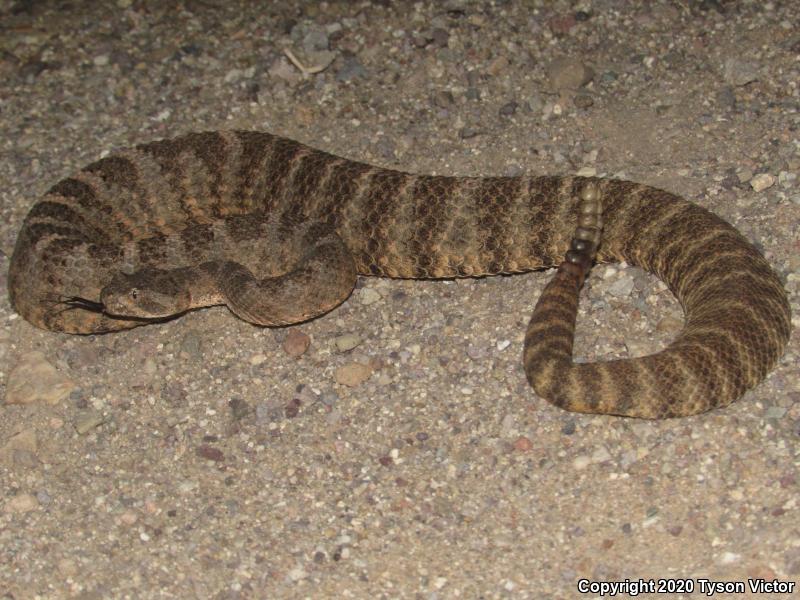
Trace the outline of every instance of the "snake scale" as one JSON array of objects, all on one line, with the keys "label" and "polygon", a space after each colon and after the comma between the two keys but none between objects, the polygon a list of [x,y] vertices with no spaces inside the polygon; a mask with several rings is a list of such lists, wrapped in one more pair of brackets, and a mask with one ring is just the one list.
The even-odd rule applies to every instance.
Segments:
[{"label": "snake scale", "polygon": [[[231,131],[196,133],[145,144],[109,155],[56,184],[30,209],[19,234],[9,269],[10,300],[17,312],[35,326],[59,332],[90,334],[132,328],[203,306],[226,304],[237,316],[260,325],[283,325],[306,320],[330,310],[348,298],[359,275],[405,278],[444,278],[486,276],[562,265],[537,304],[524,341],[524,370],[538,394],[567,410],[655,418],[690,415],[730,403],[763,379],[781,357],[790,334],[790,310],[782,283],[761,254],[734,228],[707,210],[665,191],[628,181],[570,176],[455,177],[408,174],[344,159],[265,132]],[[592,243],[564,261],[578,223],[601,204],[602,236],[597,262],[623,261],[638,265],[662,279],[684,307],[685,326],[665,350],[645,357],[584,364],[573,363],[572,348],[578,293],[596,247],[599,227],[590,236]]]}]

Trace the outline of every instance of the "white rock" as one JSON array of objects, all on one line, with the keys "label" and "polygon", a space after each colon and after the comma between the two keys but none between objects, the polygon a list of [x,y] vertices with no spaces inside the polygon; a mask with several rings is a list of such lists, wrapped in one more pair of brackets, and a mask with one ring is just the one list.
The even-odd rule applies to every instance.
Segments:
[{"label": "white rock", "polygon": [[35,509],[39,506],[38,500],[32,494],[20,493],[6,501],[3,510],[6,514],[17,513],[25,513]]},{"label": "white rock", "polygon": [[762,173],[753,177],[750,181],[751,186],[756,192],[760,192],[772,186],[775,182],[775,178],[773,175],[766,173]]},{"label": "white rock", "polygon": [[573,461],[573,467],[577,470],[582,470],[586,468],[591,462],[591,457],[584,455],[576,457]]},{"label": "white rock", "polygon": [[250,357],[249,361],[252,366],[258,366],[266,362],[267,358],[266,354],[261,353],[257,353]]},{"label": "white rock", "polygon": [[54,405],[67,398],[77,386],[71,379],[59,371],[47,361],[44,354],[34,350],[22,356],[20,360],[10,373],[6,390],[5,399],[5,404],[30,404],[36,402],[43,402]]},{"label": "white rock", "polygon": [[741,559],[741,555],[731,552],[724,552],[719,559],[719,563],[724,564],[731,564],[737,562]]},{"label": "white rock", "polygon": [[374,303],[381,299],[381,295],[375,290],[371,288],[363,288],[360,293],[359,297],[361,304],[365,305],[369,305]]},{"label": "white rock", "polygon": [[608,293],[616,297],[628,297],[634,289],[634,281],[632,277],[624,275],[621,278],[611,284],[608,289]]}]

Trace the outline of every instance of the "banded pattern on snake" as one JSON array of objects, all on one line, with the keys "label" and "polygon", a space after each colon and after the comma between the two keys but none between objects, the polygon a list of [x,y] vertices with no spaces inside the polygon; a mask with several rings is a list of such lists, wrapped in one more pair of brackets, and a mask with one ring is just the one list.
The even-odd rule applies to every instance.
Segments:
[{"label": "banded pattern on snake", "polygon": [[54,331],[90,334],[135,327],[203,306],[226,304],[237,316],[260,325],[283,325],[303,321],[331,310],[349,296],[358,275],[410,278],[446,278],[523,272],[561,264],[583,208],[602,209],[602,240],[596,257],[599,262],[622,261],[641,266],[663,280],[685,308],[685,327],[667,348],[652,356],[587,364],[572,363],[572,342],[579,290],[592,252],[564,262],[537,305],[526,336],[523,368],[537,393],[569,410],[653,418],[689,415],[728,404],[762,380],[781,357],[790,333],[790,310],[782,283],[761,254],[729,224],[706,210],[663,190],[627,181],[567,176],[493,177],[451,177],[408,174],[344,159],[265,132],[231,131],[195,133],[145,144],[105,157],[55,185],[30,211],[19,234],[9,272],[10,299],[15,309],[33,325]]}]

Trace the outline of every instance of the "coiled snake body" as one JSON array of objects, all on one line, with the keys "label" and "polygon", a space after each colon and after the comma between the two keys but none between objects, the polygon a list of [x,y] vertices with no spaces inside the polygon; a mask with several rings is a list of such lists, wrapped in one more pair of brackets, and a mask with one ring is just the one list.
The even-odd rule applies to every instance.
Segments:
[{"label": "coiled snake body", "polygon": [[783,285],[760,253],[736,230],[714,214],[663,190],[625,181],[564,176],[475,178],[413,175],[346,160],[269,133],[238,131],[197,133],[141,145],[103,158],[55,185],[29,212],[20,231],[10,266],[9,287],[12,306],[35,326],[68,333],[98,333],[130,328],[199,307],[224,303],[239,317],[261,325],[283,325],[306,320],[330,310],[349,296],[358,274],[407,278],[444,278],[521,272],[561,264],[586,198],[600,196],[603,226],[598,262],[627,260],[659,276],[679,299],[685,311],[685,327],[666,349],[648,357],[587,364],[572,364],[572,342],[578,293],[589,259],[582,255],[577,269],[562,266],[538,303],[525,340],[524,369],[537,393],[570,410],[652,418],[687,415],[728,404],[764,378],[783,353],[790,332],[790,312]]}]

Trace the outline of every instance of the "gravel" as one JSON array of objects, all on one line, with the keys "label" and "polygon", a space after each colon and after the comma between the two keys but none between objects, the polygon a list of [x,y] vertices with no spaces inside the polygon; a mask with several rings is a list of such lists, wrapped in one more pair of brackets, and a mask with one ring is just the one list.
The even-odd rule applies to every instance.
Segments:
[{"label": "gravel", "polygon": [[[575,598],[579,579],[610,581],[652,577],[798,580],[800,371],[797,335],[769,379],[729,408],[690,418],[653,423],[565,413],[535,396],[525,380],[520,361],[525,324],[548,274],[444,282],[361,280],[351,299],[324,317],[285,331],[255,328],[219,308],[193,312],[170,322],[105,336],[67,336],[36,330],[13,313],[7,299],[7,267],[17,230],[35,198],[72,171],[116,148],[197,129],[248,128],[269,130],[348,157],[412,171],[460,175],[591,171],[664,187],[702,204],[730,221],[759,246],[785,280],[795,316],[800,312],[799,68],[795,10],[790,2],[372,2],[168,3],[124,0],[102,3],[0,2],[0,264],[0,499],[0,589],[12,598]],[[608,359],[656,352],[674,337],[681,309],[661,283],[632,266],[622,265],[593,271],[581,305],[576,348],[580,360]],[[40,386],[19,386],[21,372]]]}]

